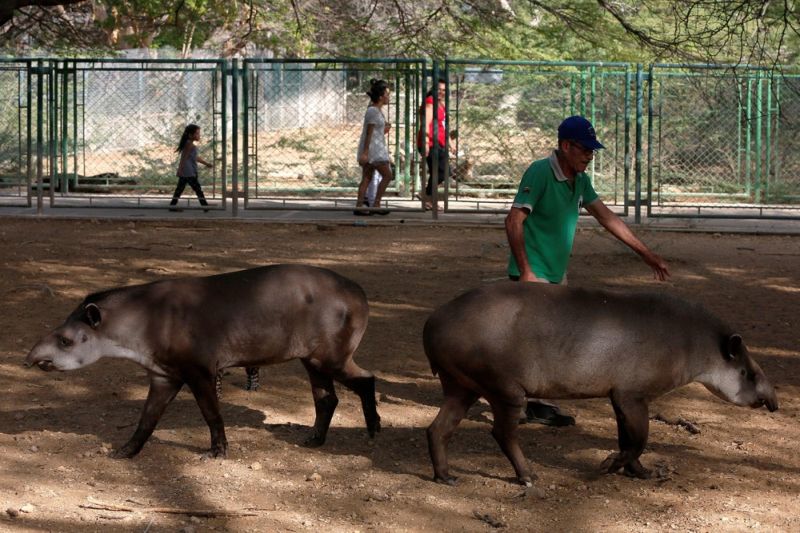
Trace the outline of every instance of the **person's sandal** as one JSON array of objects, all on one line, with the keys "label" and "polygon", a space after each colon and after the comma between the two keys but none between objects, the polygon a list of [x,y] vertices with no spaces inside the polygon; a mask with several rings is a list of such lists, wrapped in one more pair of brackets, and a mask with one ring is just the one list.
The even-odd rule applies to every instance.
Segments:
[{"label": "person's sandal", "polygon": [[537,423],[550,426],[561,427],[575,425],[575,420],[572,416],[561,414],[556,407],[542,404],[533,404],[529,403],[526,408],[526,415],[522,422],[525,423]]}]

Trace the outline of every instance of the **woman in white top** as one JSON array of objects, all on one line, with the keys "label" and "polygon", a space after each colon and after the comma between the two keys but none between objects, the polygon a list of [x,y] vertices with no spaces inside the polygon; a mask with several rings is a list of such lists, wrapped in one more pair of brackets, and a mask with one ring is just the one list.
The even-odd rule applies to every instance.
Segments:
[{"label": "woman in white top", "polygon": [[[353,213],[359,216],[368,216],[373,214],[386,215],[390,212],[384,209],[379,209],[382,196],[393,177],[385,137],[390,127],[386,122],[382,110],[383,106],[389,103],[390,90],[387,81],[372,79],[367,94],[371,101],[366,111],[357,153],[357,160],[362,169],[362,178],[359,186],[356,207]],[[376,193],[374,201],[368,210],[363,207],[363,203],[366,192],[373,175],[376,170],[381,174],[381,180]]]}]

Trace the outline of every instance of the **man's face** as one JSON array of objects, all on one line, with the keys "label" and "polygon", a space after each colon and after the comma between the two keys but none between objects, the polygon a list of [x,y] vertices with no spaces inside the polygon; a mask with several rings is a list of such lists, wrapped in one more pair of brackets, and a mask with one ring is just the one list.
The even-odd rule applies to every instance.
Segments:
[{"label": "man's face", "polygon": [[585,172],[594,157],[594,151],[586,148],[574,141],[566,140],[560,143],[563,154],[568,167],[576,173]]}]

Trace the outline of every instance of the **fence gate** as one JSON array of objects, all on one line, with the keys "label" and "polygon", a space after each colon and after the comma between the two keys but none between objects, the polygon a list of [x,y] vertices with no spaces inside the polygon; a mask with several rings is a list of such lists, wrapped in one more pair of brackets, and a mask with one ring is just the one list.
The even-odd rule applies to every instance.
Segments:
[{"label": "fence gate", "polygon": [[242,98],[244,102],[243,132],[244,136],[243,164],[245,209],[352,209],[361,174],[356,158],[357,146],[369,97],[365,95],[371,78],[387,80],[391,89],[391,102],[383,111],[391,127],[387,137],[387,144],[395,166],[395,178],[387,191],[396,194],[383,197],[390,203],[396,198],[410,197],[418,176],[418,156],[414,147],[414,135],[418,121],[416,110],[425,61],[393,59],[381,60],[287,60],[249,59],[244,61],[242,76]]},{"label": "fence gate", "polygon": [[[224,209],[227,196],[227,150],[224,145],[227,135],[226,75],[223,60],[170,60],[76,59],[53,61],[51,92],[48,98],[50,137],[49,156],[51,168],[45,183],[53,206],[134,207],[165,207],[176,184],[177,144],[185,125],[193,123],[201,127],[200,155],[205,159],[214,161],[214,168],[200,173],[200,179],[206,196],[214,208]],[[182,207],[197,206],[195,195],[188,188],[181,199]]]},{"label": "fence gate", "polygon": [[31,60],[0,59],[0,92],[3,96],[0,100],[0,206],[32,206],[31,183],[35,176],[35,148],[33,142],[36,98],[31,92],[34,88],[31,82]]},{"label": "fence gate", "polygon": [[800,81],[797,76],[783,75],[755,68],[696,65],[669,65],[655,64],[650,67],[647,166],[648,216],[662,217],[691,216],[741,218],[747,217],[780,218],[800,216],[800,176],[800,155],[797,150],[800,131],[800,99],[798,92]]},{"label": "fence gate", "polygon": [[630,65],[625,63],[543,62],[447,60],[443,73],[448,83],[448,129],[458,157],[450,163],[457,179],[445,184],[447,211],[507,211],[524,171],[535,160],[547,157],[556,144],[558,124],[569,115],[585,115],[594,125],[599,139],[607,148],[599,151],[587,172],[591,175],[594,187],[608,205],[617,207],[616,211],[627,214],[629,196],[633,190],[631,181],[632,97],[635,80]]}]

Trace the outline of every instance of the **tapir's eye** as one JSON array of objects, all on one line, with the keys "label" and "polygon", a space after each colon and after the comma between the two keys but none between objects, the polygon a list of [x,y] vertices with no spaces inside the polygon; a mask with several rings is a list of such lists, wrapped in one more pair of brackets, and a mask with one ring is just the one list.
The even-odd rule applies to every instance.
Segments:
[{"label": "tapir's eye", "polygon": [[740,375],[743,377],[745,377],[747,374],[747,372],[743,367],[740,371]]},{"label": "tapir's eye", "polygon": [[58,336],[58,341],[60,346],[65,348],[69,347],[73,345],[73,341],[68,338],[63,336]]}]

